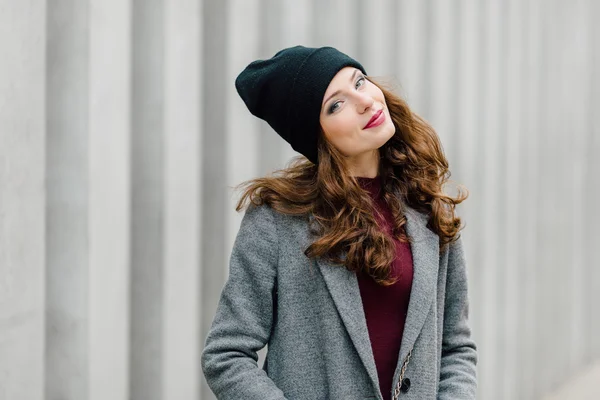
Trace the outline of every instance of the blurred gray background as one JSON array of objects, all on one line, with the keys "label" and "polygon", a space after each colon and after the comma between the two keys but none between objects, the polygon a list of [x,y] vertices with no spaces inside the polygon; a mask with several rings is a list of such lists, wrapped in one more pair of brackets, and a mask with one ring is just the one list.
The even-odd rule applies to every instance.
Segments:
[{"label": "blurred gray background", "polygon": [[600,354],[600,115],[600,1],[588,0],[346,0],[0,0],[0,400],[169,400],[214,399],[202,377],[198,359],[226,276],[228,257],[242,216],[233,211],[237,197],[231,187],[284,166],[295,153],[263,122],[250,115],[234,90],[234,78],[252,59],[270,57],[282,47],[332,45],[361,61],[370,75],[384,78],[438,131],[449,159],[453,180],[465,184],[472,194],[459,210],[467,226],[463,233],[468,259],[473,333],[479,347],[479,399],[539,399],[552,394],[561,399],[600,398],[583,390],[585,382],[598,382]]}]

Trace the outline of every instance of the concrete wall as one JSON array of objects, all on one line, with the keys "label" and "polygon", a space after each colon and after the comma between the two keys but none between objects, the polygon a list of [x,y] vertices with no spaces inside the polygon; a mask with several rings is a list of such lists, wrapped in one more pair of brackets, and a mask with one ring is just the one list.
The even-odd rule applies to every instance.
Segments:
[{"label": "concrete wall", "polygon": [[387,77],[420,115],[431,121],[442,139],[455,181],[466,184],[472,195],[459,209],[467,225],[464,235],[469,265],[473,333],[479,345],[480,399],[539,399],[600,358],[600,262],[595,251],[600,241],[600,116],[600,27],[600,4],[592,0],[550,1],[340,0],[48,0],[0,1],[0,309],[0,400],[108,399],[115,400],[213,399],[199,369],[199,356],[226,276],[228,256],[242,216],[234,212],[234,185],[284,166],[295,153],[263,122],[250,115],[234,90],[234,77],[253,59],[270,57],[280,48],[297,44],[332,45],[362,61],[370,75]]}]

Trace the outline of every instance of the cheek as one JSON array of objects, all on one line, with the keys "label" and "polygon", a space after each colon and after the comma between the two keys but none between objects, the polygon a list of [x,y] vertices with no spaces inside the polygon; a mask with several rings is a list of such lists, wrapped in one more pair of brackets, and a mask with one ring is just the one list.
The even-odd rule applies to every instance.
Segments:
[{"label": "cheek", "polygon": [[330,140],[334,141],[338,141],[343,140],[347,137],[352,135],[352,125],[348,118],[344,118],[343,114],[336,117],[338,118],[330,118],[325,124],[321,124],[326,135]]},{"label": "cheek", "polygon": [[348,124],[348,122],[341,119],[335,122],[329,120],[328,123],[321,124],[324,134],[328,141],[345,156],[348,156],[354,145],[354,138],[356,134],[355,130],[353,128],[352,124]]},{"label": "cheek", "polygon": [[382,103],[387,106],[385,102],[385,97],[382,91],[375,85],[371,83],[368,86],[368,90],[371,96],[378,102]]}]

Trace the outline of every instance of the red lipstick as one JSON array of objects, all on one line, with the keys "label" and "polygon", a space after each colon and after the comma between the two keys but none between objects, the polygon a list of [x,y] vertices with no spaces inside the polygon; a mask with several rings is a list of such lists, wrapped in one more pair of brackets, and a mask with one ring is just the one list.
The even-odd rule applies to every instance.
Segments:
[{"label": "red lipstick", "polygon": [[383,111],[383,109],[381,109],[373,115],[369,121],[365,126],[363,129],[367,129],[381,125],[385,120],[385,115]]}]

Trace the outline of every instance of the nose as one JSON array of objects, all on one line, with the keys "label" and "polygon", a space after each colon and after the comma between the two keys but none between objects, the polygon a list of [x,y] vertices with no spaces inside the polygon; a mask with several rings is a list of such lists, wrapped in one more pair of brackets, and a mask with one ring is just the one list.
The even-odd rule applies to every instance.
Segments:
[{"label": "nose", "polygon": [[372,96],[368,93],[357,93],[357,97],[356,101],[357,109],[360,113],[363,113],[370,109],[373,105],[374,104],[374,100]]}]

